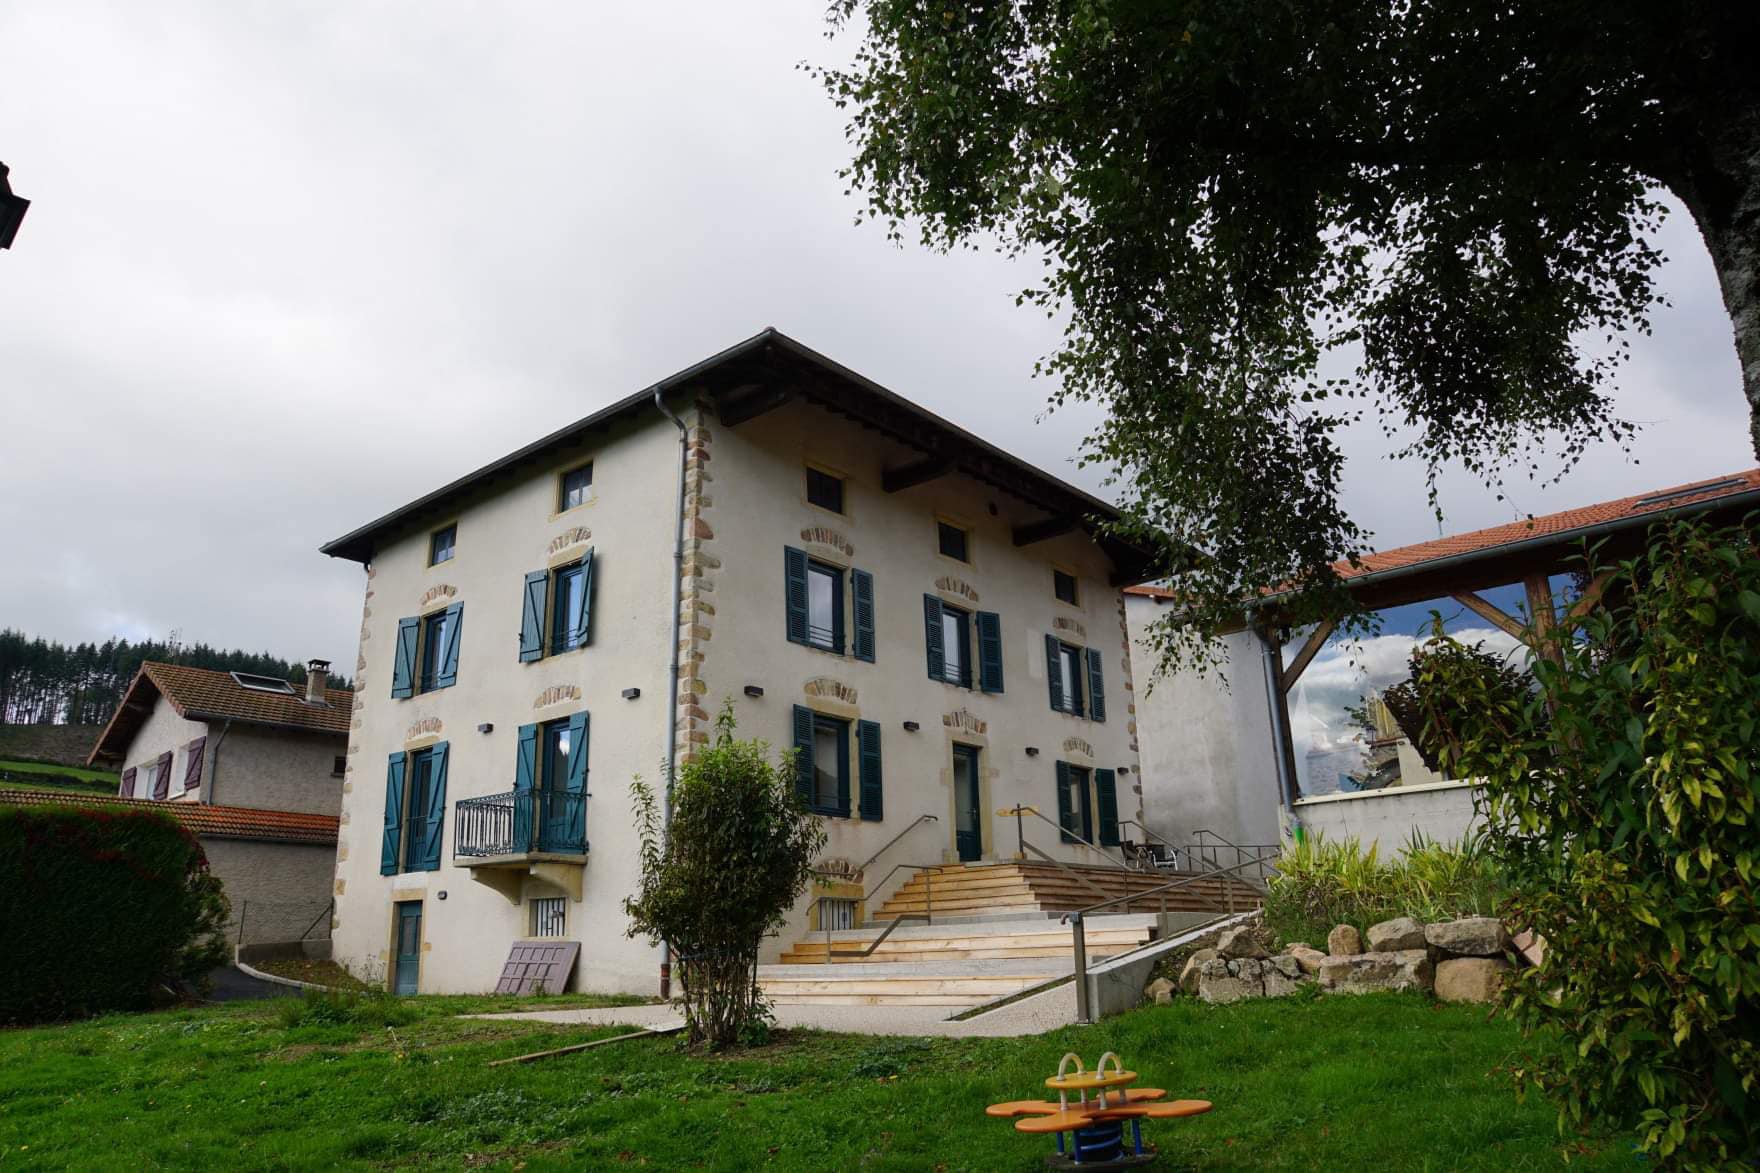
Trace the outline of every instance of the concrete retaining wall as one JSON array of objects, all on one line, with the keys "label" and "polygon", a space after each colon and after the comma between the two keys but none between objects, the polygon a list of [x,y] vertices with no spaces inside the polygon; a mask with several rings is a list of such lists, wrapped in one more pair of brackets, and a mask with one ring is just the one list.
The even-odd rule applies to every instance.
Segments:
[{"label": "concrete retaining wall", "polygon": [[1378,842],[1383,856],[1402,849],[1416,830],[1439,842],[1457,842],[1482,823],[1474,809],[1475,783],[1451,781],[1300,799],[1294,805],[1299,822],[1309,830],[1322,832],[1328,840],[1356,837],[1365,849]]}]

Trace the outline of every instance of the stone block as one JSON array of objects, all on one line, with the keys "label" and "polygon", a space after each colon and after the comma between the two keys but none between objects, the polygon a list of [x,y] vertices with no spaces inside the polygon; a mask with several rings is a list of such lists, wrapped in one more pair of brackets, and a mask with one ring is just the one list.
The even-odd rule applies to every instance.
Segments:
[{"label": "stone block", "polygon": [[1188,994],[1197,994],[1199,985],[1199,971],[1203,963],[1217,959],[1216,949],[1204,948],[1195,951],[1186,961],[1180,974],[1179,985],[1182,991]]},{"label": "stone block", "polygon": [[1525,962],[1532,966],[1538,966],[1543,962],[1546,944],[1544,937],[1528,929],[1512,936],[1512,945]]},{"label": "stone block", "polygon": [[1511,940],[1501,921],[1493,917],[1471,917],[1431,925],[1424,931],[1428,944],[1445,953],[1458,956],[1481,957],[1500,957],[1511,944]]},{"label": "stone block", "polygon": [[1503,957],[1465,957],[1443,960],[1436,968],[1434,988],[1437,999],[1447,1002],[1488,1003],[1495,999],[1511,966]]},{"label": "stone block", "polygon": [[1264,970],[1268,979],[1272,972],[1276,972],[1288,979],[1294,981],[1300,981],[1303,975],[1303,970],[1298,961],[1293,955],[1286,954],[1274,957],[1264,963]]},{"label": "stone block", "polygon": [[1327,955],[1318,950],[1302,945],[1290,947],[1289,955],[1294,958],[1302,972],[1309,975],[1316,974]]},{"label": "stone block", "polygon": [[1319,965],[1318,978],[1322,988],[1332,992],[1355,993],[1429,989],[1434,974],[1425,949],[1395,951],[1373,952],[1347,956],[1329,956]]},{"label": "stone block", "polygon": [[1341,924],[1334,927],[1328,935],[1326,951],[1328,955],[1339,957],[1360,954],[1363,950],[1361,935],[1355,927],[1347,924]]},{"label": "stone block", "polygon": [[1231,971],[1231,964],[1238,969],[1239,963],[1218,958],[1202,963],[1199,968],[1198,996],[1207,1003],[1224,1004],[1263,995],[1263,982],[1256,972],[1257,962],[1250,962],[1256,968],[1253,977],[1243,977]]},{"label": "stone block", "polygon": [[1373,925],[1367,931],[1367,952],[1392,952],[1426,948],[1426,933],[1425,926],[1411,917],[1399,917]]},{"label": "stone block", "polygon": [[1170,1004],[1177,988],[1174,982],[1165,978],[1161,978],[1149,983],[1144,991],[1145,997],[1159,1005]]},{"label": "stone block", "polygon": [[1251,925],[1228,930],[1221,934],[1216,947],[1217,954],[1221,957],[1227,959],[1249,958],[1262,959],[1269,956],[1263,946],[1256,940]]},{"label": "stone block", "polygon": [[1299,979],[1288,975],[1279,968],[1267,966],[1263,976],[1263,994],[1267,997],[1281,997],[1295,994],[1300,990],[1302,983]]}]

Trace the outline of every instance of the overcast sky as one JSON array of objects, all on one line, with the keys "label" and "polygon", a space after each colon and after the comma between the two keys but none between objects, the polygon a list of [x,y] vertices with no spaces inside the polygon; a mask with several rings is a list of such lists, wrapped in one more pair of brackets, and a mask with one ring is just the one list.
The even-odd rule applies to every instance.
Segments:
[{"label": "overcast sky", "polygon": [[[880,229],[852,226],[857,207],[834,173],[847,157],[840,115],[795,65],[848,51],[823,39],[823,1],[628,5],[303,4],[18,0],[0,7],[0,156],[32,208],[12,252],[0,253],[0,624],[66,640],[167,635],[353,664],[362,586],[360,567],[317,554],[318,544],[770,324],[1041,466],[1092,487],[1096,478],[1069,465],[1093,417],[1067,411],[1041,421],[1047,387],[1030,379],[1032,362],[1056,344],[1055,326],[1012,301],[1034,272],[983,254],[940,256],[887,244]],[[1549,492],[1523,491],[1509,504],[1459,476],[1445,482],[1450,531],[1753,466],[1729,328],[1698,236],[1680,216],[1666,232],[1668,309],[1624,376],[1620,405],[1645,428],[1635,469],[1607,450]],[[1387,546],[1436,536],[1416,468],[1390,466],[1365,430],[1348,469],[1349,501]]]}]

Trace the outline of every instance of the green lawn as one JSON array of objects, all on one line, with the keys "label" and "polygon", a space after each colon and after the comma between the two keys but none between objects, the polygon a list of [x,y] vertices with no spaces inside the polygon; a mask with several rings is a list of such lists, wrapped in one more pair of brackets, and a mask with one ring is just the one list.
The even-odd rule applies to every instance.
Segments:
[{"label": "green lawn", "polygon": [[117,772],[30,761],[0,759],[0,783],[15,789],[65,788],[85,793],[115,794],[118,783]]},{"label": "green lawn", "polygon": [[[361,1021],[286,1027],[273,1003],[118,1017],[64,1026],[0,1032],[0,1167],[285,1169],[323,1167],[557,1168],[576,1167],[1020,1170],[1040,1169],[1049,1144],[981,1114],[989,1101],[1034,1097],[1067,1049],[1092,1062],[1112,1048],[1152,1086],[1217,1103],[1210,1116],[1146,1125],[1165,1152],[1164,1169],[1561,1169],[1566,1153],[1544,1103],[1518,1103],[1499,1067],[1520,1045],[1512,1028],[1473,1009],[1437,1006],[1413,994],[1147,1008],[1094,1026],[1018,1040],[904,1040],[798,1033],[734,1058],[688,1058],[673,1039],[644,1039],[523,1065],[488,1069],[484,1061],[606,1036],[614,1030],[458,1019],[456,1012],[507,1004],[486,999],[417,998],[391,1008],[413,1020],[385,1026],[383,1005],[366,1008]],[[1623,1140],[1569,1146],[1572,1167],[1636,1167]]]}]

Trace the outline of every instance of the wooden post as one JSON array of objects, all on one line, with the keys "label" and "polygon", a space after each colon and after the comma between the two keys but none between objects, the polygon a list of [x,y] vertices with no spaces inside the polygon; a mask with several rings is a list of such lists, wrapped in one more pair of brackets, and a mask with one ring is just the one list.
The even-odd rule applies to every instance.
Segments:
[{"label": "wooden post", "polygon": [[1530,643],[1536,653],[1558,664],[1563,664],[1562,649],[1558,647],[1555,634],[1556,626],[1553,599],[1548,578],[1543,574],[1529,575],[1523,582],[1530,619]]}]

